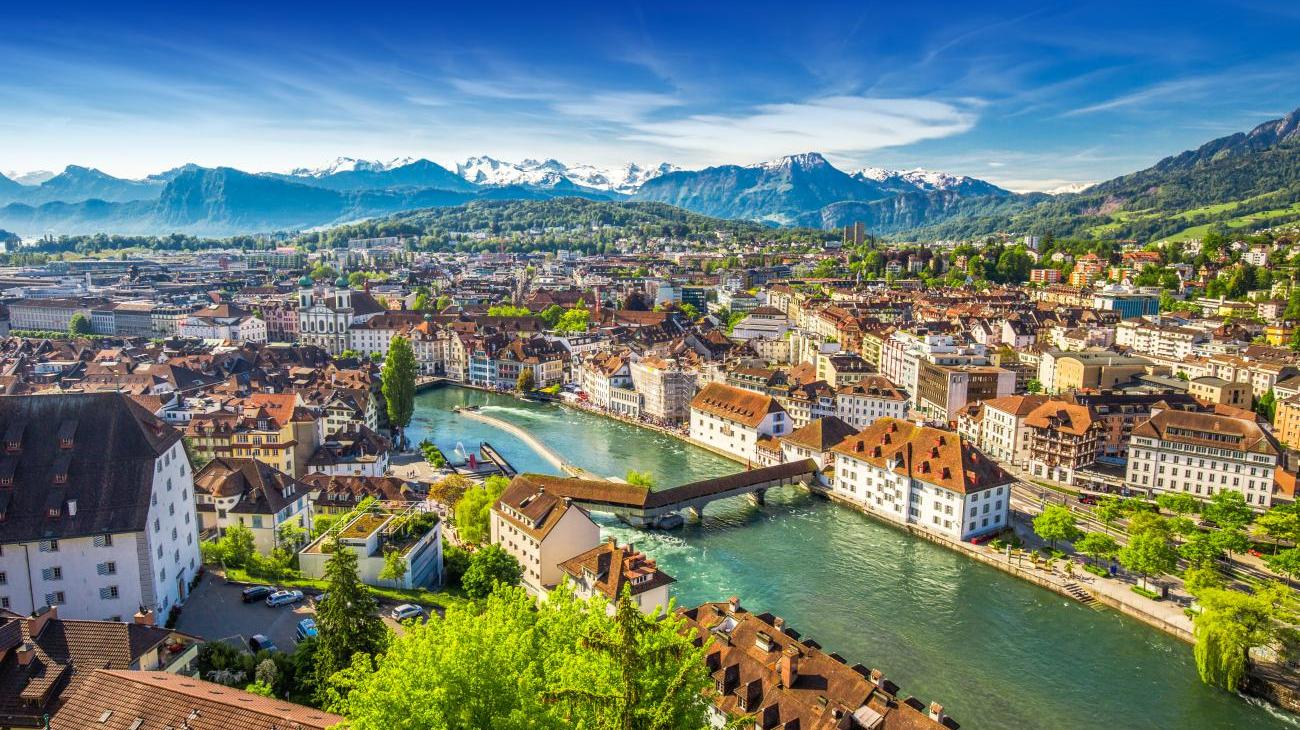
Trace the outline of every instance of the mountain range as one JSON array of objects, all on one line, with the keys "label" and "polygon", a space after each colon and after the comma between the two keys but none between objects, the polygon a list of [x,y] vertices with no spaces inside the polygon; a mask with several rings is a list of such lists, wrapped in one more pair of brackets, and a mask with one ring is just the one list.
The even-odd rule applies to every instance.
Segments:
[{"label": "mountain range", "polygon": [[286,173],[250,173],[231,168],[186,165],[137,180],[119,179],[95,169],[73,166],[30,185],[0,175],[0,227],[27,236],[90,233],[162,234],[176,232],[213,236],[314,228],[431,207],[454,206],[480,200],[548,200],[573,197],[613,204],[629,201],[663,203],[708,216],[764,222],[769,225],[833,228],[861,221],[876,234],[928,238],[966,238],[1001,231],[1115,238],[1153,238],[1194,235],[1212,224],[1239,228],[1300,219],[1300,110],[1281,118],[1167,158],[1149,168],[1071,192],[1017,194],[976,178],[919,169],[902,171],[873,168],[843,171],[814,151],[764,163],[683,170],[668,164],[608,168],[532,159],[511,163],[489,157],[471,157],[449,169],[426,159],[364,160],[343,157],[319,168],[299,168]]}]

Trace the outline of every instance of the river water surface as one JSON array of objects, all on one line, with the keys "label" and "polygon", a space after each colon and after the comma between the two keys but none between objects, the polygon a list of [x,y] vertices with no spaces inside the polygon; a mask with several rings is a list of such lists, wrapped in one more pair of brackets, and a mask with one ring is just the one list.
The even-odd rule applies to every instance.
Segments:
[{"label": "river water surface", "polygon": [[[645,551],[678,580],[672,589],[680,606],[738,596],[747,608],[783,616],[791,626],[853,662],[881,669],[907,693],[940,704],[968,730],[1013,728],[1133,730],[1155,728],[1300,728],[1295,718],[1200,684],[1189,646],[1115,612],[1091,609],[800,490],[769,491],[763,508],[738,497],[709,505],[702,519],[670,532],[642,532],[597,515],[606,532]],[[672,438],[576,410],[446,386],[419,394],[410,435],[415,442],[428,437],[450,455],[459,442],[467,451],[488,440],[521,471],[557,472],[553,466],[516,438],[492,426],[451,413],[453,405],[480,405],[485,413],[517,424],[577,465],[601,475],[622,477],[628,469],[651,472],[658,486],[666,487],[740,470],[744,467]]]}]

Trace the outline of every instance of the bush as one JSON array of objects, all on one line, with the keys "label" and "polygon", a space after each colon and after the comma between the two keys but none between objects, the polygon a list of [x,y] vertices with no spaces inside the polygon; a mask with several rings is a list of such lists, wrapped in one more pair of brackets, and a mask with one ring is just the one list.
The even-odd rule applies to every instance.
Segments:
[{"label": "bush", "polygon": [[1099,577],[1105,578],[1109,578],[1109,572],[1103,567],[1089,563],[1084,564],[1084,570]]},{"label": "bush", "polygon": [[1160,594],[1154,591],[1138,586],[1131,586],[1132,591],[1149,599],[1158,601],[1161,600]]}]

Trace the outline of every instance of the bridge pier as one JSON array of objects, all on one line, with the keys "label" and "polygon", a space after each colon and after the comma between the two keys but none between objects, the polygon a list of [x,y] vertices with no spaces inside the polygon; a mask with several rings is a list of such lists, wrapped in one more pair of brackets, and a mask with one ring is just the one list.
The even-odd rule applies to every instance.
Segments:
[{"label": "bridge pier", "polygon": [[684,511],[688,518],[694,519],[698,521],[702,518],[702,508],[698,506],[685,507]]},{"label": "bridge pier", "polygon": [[757,506],[761,506],[765,504],[765,495],[766,489],[758,489],[748,494],[749,501]]}]

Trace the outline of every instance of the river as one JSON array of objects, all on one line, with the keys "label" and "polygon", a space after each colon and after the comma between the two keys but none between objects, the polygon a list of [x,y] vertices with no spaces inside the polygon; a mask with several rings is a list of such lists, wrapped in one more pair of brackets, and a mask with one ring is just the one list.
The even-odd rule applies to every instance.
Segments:
[{"label": "river", "polygon": [[[1200,684],[1189,646],[1110,610],[1091,609],[805,492],[785,488],[770,492],[761,508],[740,497],[709,505],[702,519],[670,532],[642,532],[598,516],[604,531],[645,551],[678,580],[673,591],[680,606],[738,596],[747,608],[783,616],[789,625],[853,662],[881,669],[907,693],[941,704],[967,730],[1010,728],[1140,730],[1152,728],[1300,728],[1295,717]],[[651,472],[663,488],[739,470],[741,466],[667,436],[564,407],[445,386],[419,394],[410,435],[415,442],[427,436],[449,455],[460,442],[468,450],[487,439],[521,471],[556,473],[555,468],[519,440],[491,426],[451,413],[454,405],[480,405],[486,413],[521,426],[574,463],[597,474],[622,477],[628,469]]]}]

